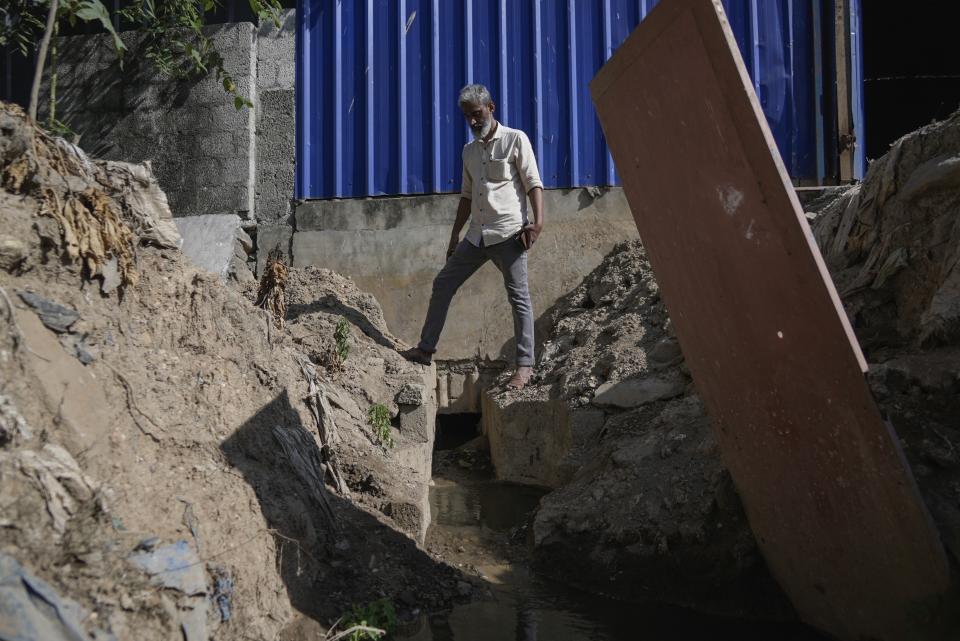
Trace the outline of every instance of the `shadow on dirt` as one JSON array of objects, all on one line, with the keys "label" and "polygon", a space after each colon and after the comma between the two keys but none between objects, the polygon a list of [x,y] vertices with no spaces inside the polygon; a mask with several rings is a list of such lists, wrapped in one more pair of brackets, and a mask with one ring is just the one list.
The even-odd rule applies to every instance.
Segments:
[{"label": "shadow on dirt", "polygon": [[312,444],[316,451],[300,453],[305,460],[321,460],[316,437],[305,427],[285,390],[252,417],[221,444],[221,450],[255,491],[264,517],[274,532],[277,554],[276,562],[292,604],[299,612],[326,625],[332,622],[355,604],[364,605],[384,597],[391,599],[401,618],[415,610],[433,612],[450,607],[457,596],[457,581],[464,579],[458,571],[431,558],[409,538],[387,526],[349,501],[325,489],[326,499],[332,509],[333,521],[318,504],[316,497],[291,464],[273,433],[274,428],[301,431],[299,442]]}]

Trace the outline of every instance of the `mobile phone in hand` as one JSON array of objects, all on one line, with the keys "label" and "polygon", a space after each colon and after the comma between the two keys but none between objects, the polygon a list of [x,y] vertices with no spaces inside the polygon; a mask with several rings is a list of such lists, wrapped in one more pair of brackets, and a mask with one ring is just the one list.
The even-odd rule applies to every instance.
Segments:
[{"label": "mobile phone in hand", "polygon": [[525,227],[518,232],[516,236],[517,238],[523,246],[525,250],[529,250],[529,245],[527,233]]}]

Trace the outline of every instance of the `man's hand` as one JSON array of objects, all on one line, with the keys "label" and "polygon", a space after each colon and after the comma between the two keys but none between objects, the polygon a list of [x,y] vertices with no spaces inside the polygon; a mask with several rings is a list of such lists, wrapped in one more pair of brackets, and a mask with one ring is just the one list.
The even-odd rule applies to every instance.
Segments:
[{"label": "man's hand", "polygon": [[455,237],[451,237],[446,254],[447,260],[454,254],[459,243],[459,239]]},{"label": "man's hand", "polygon": [[521,239],[524,245],[527,250],[531,249],[537,240],[544,226],[531,223],[524,227],[521,234]]}]

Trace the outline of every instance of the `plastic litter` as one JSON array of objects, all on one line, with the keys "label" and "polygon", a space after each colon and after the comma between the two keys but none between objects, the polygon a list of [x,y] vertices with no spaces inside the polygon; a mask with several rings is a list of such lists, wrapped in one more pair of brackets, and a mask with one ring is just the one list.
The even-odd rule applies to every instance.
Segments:
[{"label": "plastic litter", "polygon": [[186,540],[181,540],[174,543],[157,547],[150,551],[135,552],[129,557],[132,562],[152,576],[155,582],[165,587],[175,589],[189,596],[207,594],[205,566]]},{"label": "plastic litter", "polygon": [[215,577],[213,594],[211,598],[218,609],[220,614],[220,618],[222,622],[228,622],[232,616],[231,601],[235,588],[234,582],[228,571],[224,568],[217,567],[213,571]]},{"label": "plastic litter", "polygon": [[[89,637],[79,623],[87,614],[84,608],[73,600],[59,596],[51,586],[28,571],[12,556],[0,552],[0,641],[87,641]],[[117,641],[112,634],[97,630],[92,635],[99,641]]]}]

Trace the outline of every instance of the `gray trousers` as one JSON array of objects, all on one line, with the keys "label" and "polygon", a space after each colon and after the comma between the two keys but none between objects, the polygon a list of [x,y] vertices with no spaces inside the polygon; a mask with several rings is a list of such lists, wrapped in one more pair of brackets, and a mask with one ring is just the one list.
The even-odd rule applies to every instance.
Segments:
[{"label": "gray trousers", "polygon": [[446,320],[448,310],[454,295],[467,279],[490,259],[502,273],[509,302],[512,308],[516,341],[516,365],[521,366],[534,366],[534,324],[532,307],[527,278],[527,253],[519,239],[512,238],[494,245],[477,247],[465,239],[459,243],[454,253],[434,280],[431,297],[418,348],[427,353],[434,353]]}]

